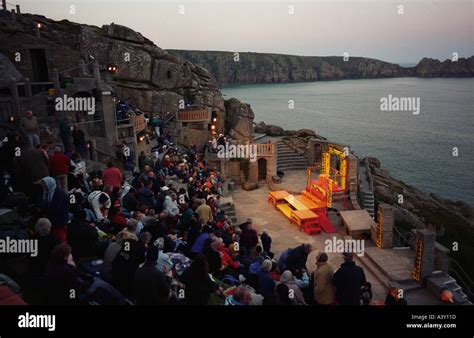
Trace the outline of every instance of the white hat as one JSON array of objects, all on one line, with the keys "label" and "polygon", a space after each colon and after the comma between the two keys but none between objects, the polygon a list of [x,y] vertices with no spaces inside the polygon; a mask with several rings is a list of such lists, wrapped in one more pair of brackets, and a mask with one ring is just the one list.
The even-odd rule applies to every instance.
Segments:
[{"label": "white hat", "polygon": [[162,192],[163,191],[166,191],[170,189],[166,186],[165,186],[161,187]]}]

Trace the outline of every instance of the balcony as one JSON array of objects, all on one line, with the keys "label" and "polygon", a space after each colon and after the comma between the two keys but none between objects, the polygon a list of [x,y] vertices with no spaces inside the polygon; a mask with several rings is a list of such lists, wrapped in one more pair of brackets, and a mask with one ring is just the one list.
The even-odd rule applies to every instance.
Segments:
[{"label": "balcony", "polygon": [[210,113],[208,109],[204,108],[202,109],[184,110],[178,111],[176,117],[177,121],[182,122],[206,122],[210,120]]},{"label": "balcony", "polygon": [[260,157],[270,157],[274,155],[275,153],[275,148],[273,143],[265,143],[263,144],[257,144],[257,156]]}]

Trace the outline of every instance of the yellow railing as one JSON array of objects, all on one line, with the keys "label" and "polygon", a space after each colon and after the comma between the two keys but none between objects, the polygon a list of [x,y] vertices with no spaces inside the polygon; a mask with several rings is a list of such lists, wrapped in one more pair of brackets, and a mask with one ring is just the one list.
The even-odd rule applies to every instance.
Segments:
[{"label": "yellow railing", "polygon": [[197,109],[193,110],[184,110],[178,111],[177,116],[177,120],[181,122],[205,121],[209,120],[209,110],[207,109]]}]

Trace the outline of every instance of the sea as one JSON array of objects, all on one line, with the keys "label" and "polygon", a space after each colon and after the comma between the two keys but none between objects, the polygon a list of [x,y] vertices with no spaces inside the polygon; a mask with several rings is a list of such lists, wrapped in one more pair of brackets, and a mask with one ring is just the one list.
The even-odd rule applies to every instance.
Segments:
[{"label": "sea", "polygon": [[255,114],[255,121],[278,125],[286,129],[310,129],[332,141],[348,145],[359,157],[370,156],[378,158],[381,162],[382,168],[388,170],[392,176],[420,189],[453,200],[461,200],[474,207],[474,78],[436,78],[432,79],[410,78],[395,78],[391,79],[366,79],[277,84],[225,86],[222,90],[225,100],[233,97],[250,104]]}]

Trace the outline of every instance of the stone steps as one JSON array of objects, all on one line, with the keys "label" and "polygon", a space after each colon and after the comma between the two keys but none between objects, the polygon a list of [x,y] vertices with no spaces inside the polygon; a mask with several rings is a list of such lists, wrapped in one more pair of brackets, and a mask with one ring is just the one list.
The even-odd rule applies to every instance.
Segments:
[{"label": "stone steps", "polygon": [[228,202],[220,204],[220,208],[223,212],[224,210],[225,215],[228,216],[234,225],[237,224],[237,218],[234,205],[235,204]]},{"label": "stone steps", "polygon": [[308,166],[306,158],[296,152],[291,148],[282,142],[280,140],[277,144],[277,170],[281,171],[298,170],[302,170],[307,168]]},{"label": "stone steps", "polygon": [[428,278],[427,283],[427,288],[434,294],[441,294],[442,290],[446,289],[452,292],[454,300],[458,304],[464,305],[468,305],[473,304],[469,300],[467,296],[462,290],[462,288],[458,285],[456,280],[452,277],[448,275],[443,274],[439,274]]}]

